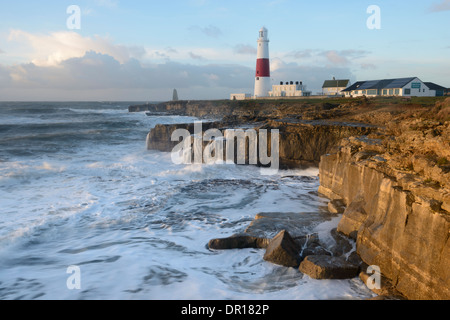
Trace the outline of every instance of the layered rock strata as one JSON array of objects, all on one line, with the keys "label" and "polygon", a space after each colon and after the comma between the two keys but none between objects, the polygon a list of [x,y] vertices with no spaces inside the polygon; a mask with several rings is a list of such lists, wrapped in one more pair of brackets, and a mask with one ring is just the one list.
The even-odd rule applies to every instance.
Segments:
[{"label": "layered rock strata", "polygon": [[320,188],[319,192],[331,199],[341,201],[347,205],[337,230],[357,240],[357,252],[363,261],[369,265],[379,266],[381,273],[391,281],[396,290],[410,299],[450,299],[450,217],[449,213],[450,201],[448,163],[441,159],[447,155],[450,149],[449,124],[433,124],[433,136],[426,137],[422,127],[414,120],[415,126],[394,135],[382,135],[367,137],[354,137],[344,140],[338,152],[322,156],[320,164]]}]

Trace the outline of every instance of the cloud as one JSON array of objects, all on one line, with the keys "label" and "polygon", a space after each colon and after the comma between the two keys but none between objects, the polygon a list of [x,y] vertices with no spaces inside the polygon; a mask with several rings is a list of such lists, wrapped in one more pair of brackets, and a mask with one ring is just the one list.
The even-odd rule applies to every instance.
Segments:
[{"label": "cloud", "polygon": [[189,55],[192,59],[197,60],[205,60],[205,58],[199,55],[192,53],[194,52],[189,52]]},{"label": "cloud", "polygon": [[366,70],[373,70],[377,69],[376,65],[371,63],[363,63],[360,65],[361,69]]},{"label": "cloud", "polygon": [[334,76],[338,78],[351,80],[355,78],[349,67],[337,66],[326,66],[300,65],[295,62],[286,62],[278,58],[271,59],[271,76],[275,83],[282,81],[302,81],[305,86],[315,94],[322,91],[321,90],[324,80],[330,79]]},{"label": "cloud", "polygon": [[327,58],[327,60],[333,64],[338,65],[348,65],[350,62],[346,57],[338,53],[337,51],[331,50],[332,51],[327,51],[322,54]]},{"label": "cloud", "polygon": [[0,50],[0,54],[2,54],[7,53],[1,49]]},{"label": "cloud", "polygon": [[113,44],[111,40],[97,36],[91,37],[84,37],[77,33],[68,31],[56,32],[49,34],[34,34],[20,30],[12,30],[9,35],[8,40],[17,42],[26,45],[30,47],[27,54],[27,58],[34,64],[40,66],[56,66],[63,61],[71,58],[82,57],[86,52],[91,50],[104,53],[110,55],[122,63],[127,61],[132,58],[141,58],[145,53],[144,47],[131,47]]},{"label": "cloud", "polygon": [[303,62],[313,63],[316,65],[324,65],[324,64],[332,66],[345,67],[350,65],[357,59],[365,57],[370,52],[363,50],[348,49],[346,50],[332,50],[310,49],[303,49],[305,50],[292,51],[283,56],[288,59],[300,60]]},{"label": "cloud", "polygon": [[204,34],[209,37],[216,38],[217,38],[223,35],[222,31],[217,27],[212,25],[211,25],[204,27],[196,26],[192,26],[188,29],[191,31],[197,32],[198,31]]},{"label": "cloud", "polygon": [[241,44],[239,44],[234,47],[234,53],[238,54],[247,55],[252,55],[256,56],[257,52],[257,50],[254,46]]},{"label": "cloud", "polygon": [[449,11],[450,9],[450,0],[441,0],[440,3],[436,3],[432,5],[429,9],[429,11],[434,12]]},{"label": "cloud", "polygon": [[[15,100],[25,100],[42,99],[59,100],[79,100],[81,96],[99,100],[118,99],[118,92],[122,92],[121,100],[139,100],[150,92],[155,92],[154,100],[165,99],[159,95],[166,90],[180,89],[186,97],[192,90],[204,95],[191,98],[213,98],[207,93],[221,91],[222,98],[228,97],[229,93],[252,86],[254,70],[243,66],[230,64],[224,65],[209,64],[200,66],[196,65],[177,63],[168,61],[160,64],[144,64],[136,59],[132,58],[123,63],[108,54],[103,54],[92,51],[88,51],[81,57],[70,58],[63,61],[57,66],[28,63],[6,67],[0,65],[0,95],[2,99]],[[114,98],[104,94],[112,94]],[[142,96],[137,95],[138,91]]]},{"label": "cloud", "polygon": [[339,51],[333,50],[328,50],[330,51],[326,51],[322,52],[322,55],[325,56],[329,63],[336,66],[347,66],[351,64],[352,60],[358,59],[363,57],[368,53],[367,51],[359,50],[343,50]]},{"label": "cloud", "polygon": [[310,49],[305,49],[307,50],[294,51],[287,54],[288,57],[293,57],[297,59],[300,59],[309,58],[313,56],[314,50]]}]

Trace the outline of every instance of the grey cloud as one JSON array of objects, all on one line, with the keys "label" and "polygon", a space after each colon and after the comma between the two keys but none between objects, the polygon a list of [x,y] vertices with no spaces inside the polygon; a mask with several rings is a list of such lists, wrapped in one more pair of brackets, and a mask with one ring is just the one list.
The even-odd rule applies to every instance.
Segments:
[{"label": "grey cloud", "polygon": [[249,55],[255,55],[257,54],[257,50],[255,47],[250,45],[239,44],[234,47],[234,52],[238,54]]},{"label": "grey cloud", "polygon": [[365,56],[369,53],[368,51],[360,50],[355,50],[349,49],[351,50],[344,50],[338,51],[334,50],[324,51],[320,54],[324,56],[325,56],[327,60],[331,63],[335,65],[342,66],[346,66],[350,64],[351,63],[351,59],[357,59],[361,58]]},{"label": "grey cloud", "polygon": [[199,31],[206,35],[210,37],[217,38],[223,35],[222,31],[217,27],[212,25],[210,25],[205,27],[195,26],[191,26],[189,29],[189,30],[194,31]]},{"label": "grey cloud", "polygon": [[429,11],[433,12],[450,11],[450,0],[442,0],[438,3],[436,3],[432,5],[429,9]]},{"label": "grey cloud", "polygon": [[309,49],[305,49],[303,50],[293,51],[286,55],[286,57],[290,57],[301,60],[311,59],[318,58],[325,58],[327,62],[333,65],[340,66],[346,66],[351,64],[352,59],[358,59],[366,56],[370,52],[363,50],[348,49],[346,50],[331,50]]},{"label": "grey cloud", "polygon": [[301,59],[308,58],[312,57],[314,52],[318,50],[307,49],[305,50],[294,51],[288,54],[287,56],[296,58],[297,59]]},{"label": "grey cloud", "polygon": [[[30,94],[34,92],[45,92],[58,98],[62,92],[81,92],[92,98],[93,92],[122,92],[127,95],[124,99],[133,99],[133,93],[140,90],[143,92],[171,90],[175,88],[184,90],[185,94],[191,90],[207,91],[221,89],[225,96],[239,88],[249,88],[252,84],[254,70],[238,65],[215,65],[211,64],[202,66],[169,62],[144,66],[137,59],[132,59],[122,64],[111,56],[90,51],[80,58],[72,58],[62,62],[58,67],[43,67],[29,64],[7,67],[0,66],[0,97],[10,92],[17,92],[20,96],[12,97],[10,93],[9,99],[28,99]],[[95,99],[106,99],[109,97],[99,96]],[[10,76],[16,74],[15,78]]]},{"label": "grey cloud", "polygon": [[367,63],[363,63],[362,65],[361,63],[361,68],[365,70],[372,70],[377,69],[376,65],[375,64]]},{"label": "grey cloud", "polygon": [[189,55],[192,59],[197,60],[205,60],[205,58],[199,55],[192,53],[194,52],[189,52]]},{"label": "grey cloud", "polygon": [[282,81],[302,81],[304,85],[306,85],[308,90],[311,90],[314,94],[321,91],[324,80],[330,79],[334,76],[341,79],[354,79],[355,77],[350,70],[350,68],[344,67],[324,66],[326,67],[316,66],[304,66],[293,63],[289,63],[287,64],[283,64],[272,73],[272,77],[275,82]]}]

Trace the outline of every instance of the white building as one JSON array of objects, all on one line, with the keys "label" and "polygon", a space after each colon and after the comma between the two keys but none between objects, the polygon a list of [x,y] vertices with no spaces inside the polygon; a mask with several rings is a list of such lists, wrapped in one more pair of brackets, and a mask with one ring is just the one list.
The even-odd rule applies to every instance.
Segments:
[{"label": "white building", "polygon": [[346,89],[350,84],[350,80],[336,80],[334,77],[333,80],[326,80],[323,85],[322,88],[322,94],[328,96],[330,96],[343,95],[342,91]]},{"label": "white building", "polygon": [[240,93],[236,94],[231,94],[230,99],[231,100],[242,100],[251,99],[252,97],[252,95],[251,94],[243,93]]},{"label": "white building", "polygon": [[307,91],[306,89],[306,85],[305,84],[304,86],[302,82],[296,81],[297,82],[290,81],[285,83],[281,82],[280,81],[280,85],[273,85],[272,87],[272,91],[269,92],[269,96],[272,97],[294,97],[311,96],[311,91]]},{"label": "white building", "polygon": [[353,84],[353,85],[342,91],[346,96],[356,97],[365,96],[369,97],[382,96],[398,96],[409,97],[413,96],[422,97],[436,96],[436,91],[430,89],[426,84],[416,77],[412,77],[410,78],[386,79],[382,80],[360,81]]}]

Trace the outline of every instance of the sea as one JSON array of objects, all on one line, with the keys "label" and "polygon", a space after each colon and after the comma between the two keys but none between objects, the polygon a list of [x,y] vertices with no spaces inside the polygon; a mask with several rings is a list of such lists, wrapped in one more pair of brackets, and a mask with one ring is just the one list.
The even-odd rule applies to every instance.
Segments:
[{"label": "sea", "polygon": [[306,212],[318,219],[308,219],[304,227],[311,233],[317,233],[324,243],[334,241],[329,232],[338,225],[339,216],[325,215],[327,203],[317,192],[319,186],[318,169],[281,170],[275,175],[262,175],[259,167],[230,164],[198,165],[174,164],[169,153],[146,150],[147,133],[156,125],[195,122],[197,118],[159,114],[148,116],[144,112],[128,113],[128,106],[138,102],[0,102],[0,300],[331,300],[366,299],[374,296],[359,279],[341,280],[315,280],[292,268],[283,267],[264,261],[263,249],[210,250],[207,245],[210,239],[227,237],[243,231],[259,212]]}]

